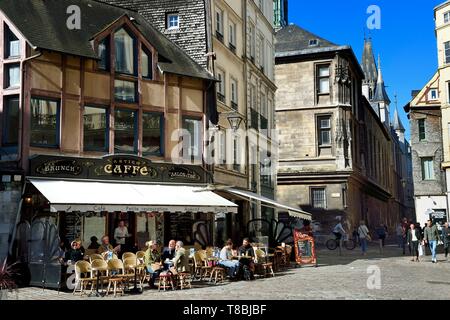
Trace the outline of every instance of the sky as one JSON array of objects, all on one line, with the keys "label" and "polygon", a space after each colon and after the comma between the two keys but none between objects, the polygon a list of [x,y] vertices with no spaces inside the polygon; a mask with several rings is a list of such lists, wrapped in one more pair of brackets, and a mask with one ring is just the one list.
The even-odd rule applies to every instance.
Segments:
[{"label": "sky", "polygon": [[[398,108],[402,121],[407,131],[407,136],[409,140],[409,122],[403,108],[411,99],[411,90],[422,89],[435,73],[438,61],[437,54],[437,46],[434,28],[434,7],[445,1],[443,0],[321,0],[315,1],[305,0],[289,0],[289,23],[294,23],[323,38],[340,45],[350,45],[354,51],[359,61],[361,61],[364,42],[364,33],[372,38],[376,59],[380,54],[382,71],[387,91],[391,100],[391,118],[395,109],[395,94],[397,94]],[[372,16],[367,11],[370,5],[377,5],[380,9],[381,29],[367,30],[367,20]]]}]

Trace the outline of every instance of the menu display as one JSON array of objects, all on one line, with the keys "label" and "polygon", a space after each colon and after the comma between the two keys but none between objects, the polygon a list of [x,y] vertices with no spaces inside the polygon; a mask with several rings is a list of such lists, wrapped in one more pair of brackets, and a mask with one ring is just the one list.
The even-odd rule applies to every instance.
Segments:
[{"label": "menu display", "polygon": [[295,252],[296,262],[300,265],[315,264],[313,265],[317,266],[317,259],[315,249],[315,245],[314,238],[303,233],[299,230],[295,229],[294,234]]}]

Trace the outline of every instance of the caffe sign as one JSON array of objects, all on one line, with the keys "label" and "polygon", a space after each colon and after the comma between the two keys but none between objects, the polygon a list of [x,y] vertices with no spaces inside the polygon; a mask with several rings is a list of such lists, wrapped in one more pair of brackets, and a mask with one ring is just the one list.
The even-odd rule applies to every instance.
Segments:
[{"label": "caffe sign", "polygon": [[134,159],[135,158],[113,158],[109,163],[103,166],[103,170],[105,174],[116,175],[124,177],[127,176],[137,177],[138,176],[145,177],[149,176],[150,177],[154,177],[158,174],[154,169],[148,166],[146,161]]}]

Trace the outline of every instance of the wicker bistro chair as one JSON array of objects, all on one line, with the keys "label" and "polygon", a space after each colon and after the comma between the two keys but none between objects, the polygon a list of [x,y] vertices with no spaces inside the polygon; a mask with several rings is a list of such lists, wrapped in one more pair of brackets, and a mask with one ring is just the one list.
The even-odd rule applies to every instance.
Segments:
[{"label": "wicker bistro chair", "polygon": [[255,251],[256,259],[257,257],[256,269],[261,268],[262,272],[261,273],[265,276],[270,275],[274,277],[273,263],[271,262],[266,262],[266,258],[267,258],[266,254],[260,249],[256,249]]},{"label": "wicker bistro chair", "polygon": [[103,290],[105,282],[107,285],[108,281],[108,265],[106,261],[101,258],[99,259],[92,260],[91,265],[92,268],[91,275],[92,278],[95,278],[94,285],[95,287],[97,284],[97,276],[98,278],[98,282],[101,286],[102,292]]},{"label": "wicker bistro chair", "polygon": [[200,280],[203,280],[204,277],[207,278],[211,276],[212,270],[212,265],[211,267],[208,263],[208,259],[207,254],[205,250],[201,250],[197,252],[198,254],[197,256],[201,264],[201,267]]},{"label": "wicker bistro chair", "polygon": [[91,285],[91,291],[93,290],[94,282],[96,279],[92,277],[92,268],[90,263],[86,261],[82,260],[76,262],[75,267],[76,280],[75,281],[75,287],[73,293],[74,294],[78,292],[82,295],[84,294],[88,284],[90,283]]},{"label": "wicker bistro chair", "polygon": [[210,277],[209,282],[213,282],[214,280],[214,284],[216,284],[220,282],[223,282],[226,278],[226,269],[218,266],[215,267],[213,267]]},{"label": "wicker bistro chair", "polygon": [[97,259],[103,259],[102,255],[98,254],[91,254],[90,256],[89,254],[89,259],[92,264],[92,260],[93,261]]},{"label": "wicker bistro chair", "polygon": [[136,276],[136,281],[138,282],[141,289],[142,290],[143,289],[143,285],[145,278],[145,272],[141,272],[142,268],[139,267],[137,261],[132,257],[123,260],[124,270],[124,279],[126,284],[126,288],[129,288],[131,281],[134,285],[134,280]]},{"label": "wicker bistro chair", "polygon": [[108,261],[108,284],[107,291],[106,295],[109,295],[111,288],[111,284],[113,287],[114,298],[118,293],[124,294],[124,283],[126,280],[127,276],[125,275],[123,262],[118,259],[112,259]]},{"label": "wicker bistro chair", "polygon": [[174,283],[174,276],[169,272],[162,272],[159,276],[159,281],[157,287],[158,285],[158,290],[159,292],[162,288],[165,292],[167,290],[165,289],[170,289],[175,290]]},{"label": "wicker bistro chair", "polygon": [[135,254],[131,252],[126,252],[122,254],[122,261],[124,261],[126,259],[130,258],[134,258],[135,260],[137,259],[136,254]]},{"label": "wicker bistro chair", "polygon": [[192,274],[189,272],[179,272],[177,275],[177,287],[181,290],[189,288],[192,288]]},{"label": "wicker bistro chair", "polygon": [[138,251],[136,254],[136,258],[139,259],[144,259],[145,255],[145,251]]}]

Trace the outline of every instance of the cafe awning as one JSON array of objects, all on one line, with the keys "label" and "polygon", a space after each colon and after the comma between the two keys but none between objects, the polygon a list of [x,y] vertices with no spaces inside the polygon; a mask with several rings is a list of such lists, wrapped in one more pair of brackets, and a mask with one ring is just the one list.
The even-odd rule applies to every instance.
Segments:
[{"label": "cafe awning", "polygon": [[49,180],[30,178],[29,181],[46,197],[50,204],[51,212],[102,212],[106,211],[111,212],[118,211],[125,212],[129,211],[140,212],[176,212],[237,213],[237,205],[212,192],[194,192],[200,187],[173,185],[158,185],[105,182],[56,180]]},{"label": "cafe awning", "polygon": [[289,215],[295,217],[307,220],[312,220],[312,214],[280,203],[276,201],[260,195],[247,191],[236,189],[232,188],[223,190],[246,199],[251,200],[261,201],[263,206],[271,207],[271,208],[284,210],[288,211]]}]

